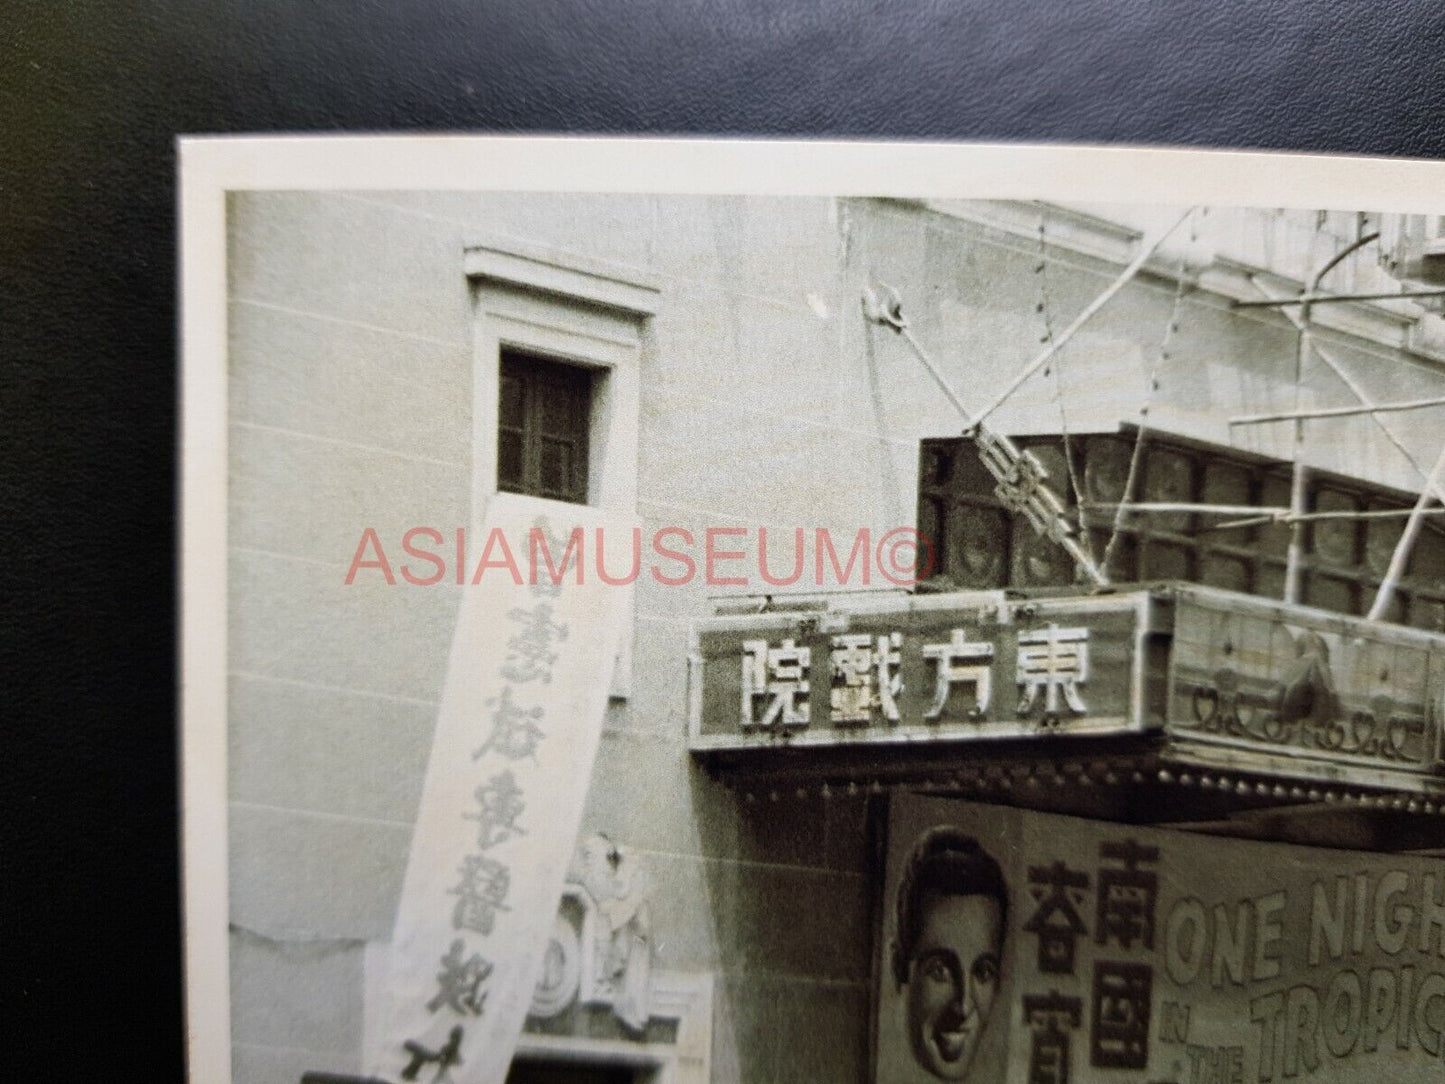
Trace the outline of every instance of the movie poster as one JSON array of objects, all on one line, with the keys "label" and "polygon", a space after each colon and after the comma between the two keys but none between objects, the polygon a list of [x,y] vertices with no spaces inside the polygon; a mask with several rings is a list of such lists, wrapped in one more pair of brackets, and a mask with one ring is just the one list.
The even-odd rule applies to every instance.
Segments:
[{"label": "movie poster", "polygon": [[931,1084],[948,1081],[1024,1084],[1259,1084],[1290,1080],[1436,1084],[1445,1079],[1445,864],[1436,859],[1266,844],[1046,815],[956,801],[899,796],[891,806],[877,1001],[876,1084]]}]

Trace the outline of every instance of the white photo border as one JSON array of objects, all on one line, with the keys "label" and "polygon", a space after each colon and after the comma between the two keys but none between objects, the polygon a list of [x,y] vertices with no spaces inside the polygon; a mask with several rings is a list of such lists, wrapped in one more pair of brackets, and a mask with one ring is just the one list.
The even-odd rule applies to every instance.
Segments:
[{"label": "white photo border", "polygon": [[1445,162],[1328,155],[1094,146],[614,138],[324,135],[269,137],[183,137],[178,140],[181,312],[180,756],[188,1076],[195,1084],[229,1084],[231,1073],[228,943],[227,778],[227,425],[226,196],[233,190],[443,190],[787,195],[1059,200],[1092,203],[1330,208],[1412,213],[1445,212]]}]

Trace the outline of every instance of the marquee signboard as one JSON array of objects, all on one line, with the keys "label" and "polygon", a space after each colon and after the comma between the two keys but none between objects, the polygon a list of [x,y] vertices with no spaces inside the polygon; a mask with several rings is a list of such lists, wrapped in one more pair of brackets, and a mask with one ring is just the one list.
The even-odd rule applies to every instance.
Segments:
[{"label": "marquee signboard", "polygon": [[1432,1084],[1445,1079],[1445,867],[1437,860],[1244,842],[945,800],[899,796],[890,808],[875,1010],[875,1084],[1065,1084],[1069,1081],[1150,1084],[1270,1084],[1275,1082]]},{"label": "marquee signboard", "polygon": [[767,766],[766,750],[826,748],[829,766],[847,773],[852,749],[862,772],[869,748],[906,746],[916,755],[999,739],[1114,737],[1168,763],[1445,795],[1445,636],[1187,584],[1161,584],[1113,593],[1027,600],[997,592],[894,598],[822,611],[716,617],[695,627],[691,663],[691,744],[696,754]]},{"label": "marquee signboard", "polygon": [[1445,758],[1442,699],[1445,695],[1445,637],[1409,628],[1340,617],[1245,596],[1184,586],[1176,587],[1170,655],[1169,727],[1176,740],[1205,758],[1267,757],[1275,761],[1324,762],[1363,780],[1403,775],[1439,775]]},{"label": "marquee signboard", "polygon": [[867,745],[1022,737],[1035,734],[1119,734],[1142,730],[1162,707],[1162,685],[1152,688],[1144,665],[1155,600],[1146,592],[1020,602],[992,592],[890,601],[888,608],[714,618],[695,631],[691,671],[693,747],[698,750],[743,749],[791,745]]}]

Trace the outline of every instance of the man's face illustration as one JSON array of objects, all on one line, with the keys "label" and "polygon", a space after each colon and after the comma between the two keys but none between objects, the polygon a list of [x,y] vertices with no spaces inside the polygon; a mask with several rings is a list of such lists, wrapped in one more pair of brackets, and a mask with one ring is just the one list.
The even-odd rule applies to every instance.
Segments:
[{"label": "man's face illustration", "polygon": [[965,1079],[998,986],[1002,917],[999,902],[985,895],[934,895],[924,899],[919,936],[910,962],[907,1001],[907,1021],[910,1043],[918,1062],[933,1075],[944,1080],[959,1081]]}]

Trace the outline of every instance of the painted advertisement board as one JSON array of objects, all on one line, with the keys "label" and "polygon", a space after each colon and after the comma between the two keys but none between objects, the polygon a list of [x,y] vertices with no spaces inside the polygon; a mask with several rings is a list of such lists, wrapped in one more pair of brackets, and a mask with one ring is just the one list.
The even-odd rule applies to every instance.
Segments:
[{"label": "painted advertisement board", "polygon": [[1276,1082],[1435,1084],[1445,1079],[1445,864],[1437,859],[1268,844],[1063,817],[949,800],[898,795],[890,807],[876,1002],[876,1084],[932,1084],[939,1080],[997,1084],[1272,1084]]}]

